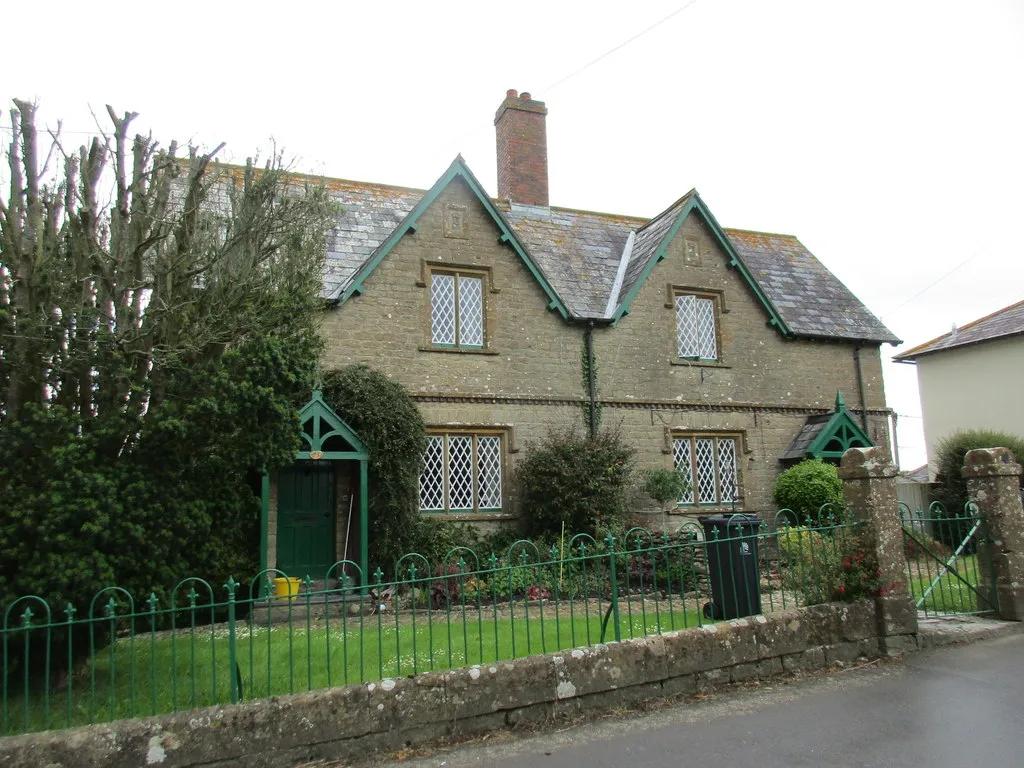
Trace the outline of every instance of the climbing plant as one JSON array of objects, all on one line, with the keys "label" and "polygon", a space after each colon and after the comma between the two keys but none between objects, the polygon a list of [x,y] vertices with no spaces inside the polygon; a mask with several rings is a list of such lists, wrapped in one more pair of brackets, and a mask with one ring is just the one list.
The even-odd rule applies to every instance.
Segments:
[{"label": "climbing plant", "polygon": [[[591,345],[589,349],[585,338],[581,348],[580,357],[582,390],[583,394],[582,411],[584,428],[591,438],[595,437],[601,423],[602,415],[602,405],[596,398],[598,367],[596,352]],[[594,399],[591,401],[591,377],[594,382]],[[593,333],[591,328],[587,333]]]},{"label": "climbing plant", "polygon": [[425,424],[417,408],[403,387],[380,372],[364,365],[352,365],[323,374],[323,392],[325,400],[356,432],[369,451],[369,561],[374,568],[377,564],[387,569],[397,558],[416,547],[418,534],[428,535],[419,527],[418,488],[426,442]]}]

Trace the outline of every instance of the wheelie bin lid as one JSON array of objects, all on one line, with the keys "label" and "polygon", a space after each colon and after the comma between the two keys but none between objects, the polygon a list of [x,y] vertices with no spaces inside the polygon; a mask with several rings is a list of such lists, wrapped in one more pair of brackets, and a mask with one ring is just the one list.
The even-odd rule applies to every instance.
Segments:
[{"label": "wheelie bin lid", "polygon": [[737,513],[735,514],[718,514],[702,516],[698,517],[698,521],[705,529],[709,529],[731,527],[743,528],[753,526],[760,526],[761,522],[760,517],[754,514]]}]

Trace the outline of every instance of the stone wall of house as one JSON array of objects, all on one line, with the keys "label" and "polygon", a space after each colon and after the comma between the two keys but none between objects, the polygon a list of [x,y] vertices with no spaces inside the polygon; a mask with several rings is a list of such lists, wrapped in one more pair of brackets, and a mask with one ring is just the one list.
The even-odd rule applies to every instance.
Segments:
[{"label": "stone wall of house", "polygon": [[[580,397],[582,330],[566,323],[557,313],[547,309],[549,299],[511,247],[498,242],[499,230],[465,183],[458,178],[420,218],[416,232],[404,236],[365,282],[366,292],[327,314],[322,328],[328,343],[323,363],[328,369],[358,362],[378,368],[402,383],[411,393],[494,394],[534,397]],[[486,348],[483,352],[426,351],[430,321],[428,286],[425,270],[429,264],[490,269],[486,297]],[[445,214],[456,211],[464,217],[464,237],[445,237]]]},{"label": "stone wall of house", "polygon": [[[669,246],[666,259],[656,265],[634,299],[629,313],[614,327],[596,331],[595,344],[601,368],[601,393],[604,398],[674,401],[699,404],[754,403],[764,405],[828,410],[833,406],[837,389],[843,392],[849,409],[859,411],[861,405],[852,343],[786,339],[767,323],[769,316],[737,270],[728,268],[728,259],[699,215],[690,215]],[[697,364],[677,359],[673,288],[702,290],[719,297],[719,364]],[[867,409],[886,408],[878,346],[860,350]],[[687,243],[697,246],[698,258],[688,258]],[[882,444],[886,437],[883,429],[871,437]]]},{"label": "stone wall of house", "polygon": [[[839,389],[860,424],[861,401],[855,362],[856,344],[785,338],[767,323],[768,315],[737,269],[727,268],[728,259],[702,219],[694,214],[687,219],[669,246],[666,259],[656,265],[634,299],[629,313],[613,327],[595,330],[600,398],[611,403],[604,408],[604,423],[621,429],[639,451],[638,460],[642,466],[672,466],[671,435],[675,432],[709,432],[739,435],[742,502],[736,509],[763,513],[774,509],[770,490],[781,467],[778,461],[810,414],[831,409]],[[677,359],[674,290],[704,291],[717,298],[719,363],[698,363]],[[879,348],[875,346],[859,350],[868,418],[868,432],[874,442],[888,450],[889,436]]]},{"label": "stone wall of house", "polygon": [[[499,243],[500,231],[466,184],[457,178],[419,219],[417,230],[404,236],[365,282],[365,293],[328,312],[322,327],[328,344],[323,363],[328,369],[361,362],[382,371],[405,386],[417,402],[429,427],[507,427],[503,479],[506,513],[516,514],[514,474],[518,451],[555,429],[583,425],[582,326],[569,324],[548,307],[549,299],[510,245]],[[767,321],[769,317],[737,270],[726,268],[726,257],[700,217],[691,215],[632,302],[631,312],[614,327],[594,329],[598,392],[603,404],[603,426],[618,428],[637,449],[640,467],[671,466],[671,431],[714,431],[737,434],[742,495],[738,510],[771,512],[771,485],[781,467],[778,460],[810,415],[830,410],[840,389],[858,422],[861,405],[852,343],[784,339]],[[440,351],[429,349],[430,302],[427,270],[432,264],[486,269],[486,350],[470,352]],[[719,363],[697,365],[677,358],[672,286],[708,291],[719,298]],[[879,347],[870,345],[860,350],[868,417],[868,431],[875,443],[888,449],[889,437]],[[649,522],[673,527],[683,520],[653,515]],[[461,216],[463,225],[452,237],[451,213]],[[637,499],[638,509],[654,512],[649,499]]]}]

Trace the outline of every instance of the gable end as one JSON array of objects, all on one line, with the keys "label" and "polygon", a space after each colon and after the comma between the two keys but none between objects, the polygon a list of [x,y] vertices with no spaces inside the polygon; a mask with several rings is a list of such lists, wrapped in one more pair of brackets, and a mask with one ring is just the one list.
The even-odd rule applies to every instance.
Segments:
[{"label": "gable end", "polygon": [[565,304],[552,287],[542,271],[500,212],[486,194],[478,181],[466,165],[462,157],[458,156],[445,172],[401,223],[357,272],[349,286],[336,301],[339,306],[354,295],[364,293],[364,282],[393,248],[407,233],[416,231],[419,219],[456,178],[462,178],[501,232],[497,241],[511,246],[540,285],[549,299],[548,308],[556,311],[566,320],[570,320],[570,314]]},{"label": "gable end", "polygon": [[774,327],[786,338],[792,338],[794,334],[785,322],[781,315],[756,281],[734,248],[715,218],[695,190],[691,197],[681,209],[671,227],[659,243],[653,255],[611,318],[613,325],[630,312],[632,302],[656,264],[665,259],[669,245],[678,233],[686,219],[695,210],[708,226],[715,240],[728,256],[727,267],[737,270],[768,315],[768,325]]}]

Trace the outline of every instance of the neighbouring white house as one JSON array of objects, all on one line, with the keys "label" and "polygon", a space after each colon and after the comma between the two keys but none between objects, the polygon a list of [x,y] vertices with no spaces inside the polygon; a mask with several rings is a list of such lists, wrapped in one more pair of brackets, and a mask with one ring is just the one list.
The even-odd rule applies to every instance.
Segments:
[{"label": "neighbouring white house", "polygon": [[959,429],[992,429],[1024,436],[1024,405],[1021,400],[1024,389],[1024,300],[951,331],[937,338],[912,348],[893,358],[897,362],[915,364],[917,369],[926,447],[932,480],[934,476],[935,449],[937,442]]}]

